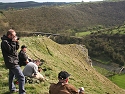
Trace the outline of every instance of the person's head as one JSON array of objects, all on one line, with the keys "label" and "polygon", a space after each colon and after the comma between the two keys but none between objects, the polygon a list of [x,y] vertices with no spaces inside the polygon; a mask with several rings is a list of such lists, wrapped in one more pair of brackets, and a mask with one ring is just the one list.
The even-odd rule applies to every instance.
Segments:
[{"label": "person's head", "polygon": [[34,62],[38,67],[41,63],[40,60],[34,60]]},{"label": "person's head", "polygon": [[11,29],[9,29],[6,35],[7,35],[8,38],[12,39],[16,37],[16,33],[15,30]]},{"label": "person's head", "polygon": [[65,71],[61,71],[58,75],[59,82],[68,83],[68,79],[70,75],[69,73]]},{"label": "person's head", "polygon": [[21,49],[22,51],[26,52],[27,50],[27,46],[23,45],[22,44]]}]

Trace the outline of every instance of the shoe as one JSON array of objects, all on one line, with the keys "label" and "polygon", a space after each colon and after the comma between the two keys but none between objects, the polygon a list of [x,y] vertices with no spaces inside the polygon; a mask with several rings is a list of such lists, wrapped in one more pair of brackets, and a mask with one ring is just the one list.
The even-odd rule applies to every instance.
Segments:
[{"label": "shoe", "polygon": [[19,89],[14,89],[16,90],[12,90],[11,89],[10,94],[14,93],[19,92]]}]

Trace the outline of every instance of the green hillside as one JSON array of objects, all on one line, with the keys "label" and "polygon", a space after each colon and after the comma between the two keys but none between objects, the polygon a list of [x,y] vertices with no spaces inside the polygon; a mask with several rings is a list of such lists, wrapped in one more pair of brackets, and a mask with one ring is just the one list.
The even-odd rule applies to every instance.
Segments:
[{"label": "green hillside", "polygon": [[[46,82],[39,84],[26,84],[26,88],[27,94],[47,94],[50,83],[55,82],[57,82],[57,75],[61,70],[65,70],[69,72],[71,74],[70,79],[70,83],[76,86],[77,88],[83,86],[85,89],[85,94],[124,94],[125,92],[105,77],[100,74],[92,67],[87,62],[87,53],[85,48],[79,45],[75,44],[64,45],[58,44],[52,41],[52,40],[45,37],[39,36],[41,37],[29,37],[21,38],[20,41],[20,45],[24,44],[28,46],[28,54],[31,58],[36,59],[38,58],[43,59],[46,61],[43,65],[42,67],[47,69],[47,71],[41,73],[44,75],[50,80]],[[8,71],[4,68],[3,64],[3,60],[1,54],[0,55],[0,78],[0,93],[3,94],[7,94],[8,91],[7,76]]]}]

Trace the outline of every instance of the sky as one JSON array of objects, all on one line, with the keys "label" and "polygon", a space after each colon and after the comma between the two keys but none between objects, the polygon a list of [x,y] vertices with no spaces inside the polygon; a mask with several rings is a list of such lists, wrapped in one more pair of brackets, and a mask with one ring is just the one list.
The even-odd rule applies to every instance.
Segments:
[{"label": "sky", "polygon": [[85,1],[83,2],[96,1],[104,1],[102,0],[0,0],[0,2],[4,3],[17,2],[32,1],[39,2],[78,2]]}]

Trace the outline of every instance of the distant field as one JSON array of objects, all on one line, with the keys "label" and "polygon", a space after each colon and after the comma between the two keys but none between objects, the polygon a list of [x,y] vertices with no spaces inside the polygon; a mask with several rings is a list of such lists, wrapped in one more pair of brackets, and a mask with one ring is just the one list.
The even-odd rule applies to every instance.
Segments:
[{"label": "distant field", "polygon": [[79,32],[75,34],[77,37],[80,37],[88,35],[92,33],[97,32],[98,31],[86,31],[84,32]]},{"label": "distant field", "polygon": [[[125,80],[125,74],[123,75],[116,75],[108,78],[111,80],[111,81],[121,88],[125,89],[125,83],[124,78]],[[109,74],[108,73],[108,71],[103,68],[98,67],[94,66],[94,69],[95,67],[97,71],[103,75]]]},{"label": "distant field", "polygon": [[109,78],[109,79],[121,88],[125,89],[125,80],[124,82],[125,78],[125,74],[123,75],[116,75],[111,78]]},{"label": "distant field", "polygon": [[82,32],[76,33],[76,36],[79,37],[88,35],[92,32],[88,31],[86,32]]}]

